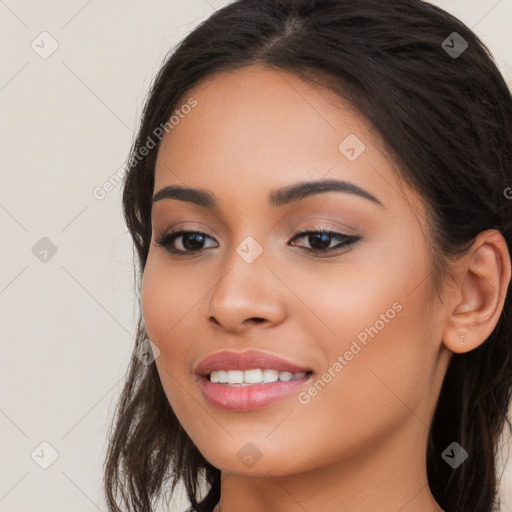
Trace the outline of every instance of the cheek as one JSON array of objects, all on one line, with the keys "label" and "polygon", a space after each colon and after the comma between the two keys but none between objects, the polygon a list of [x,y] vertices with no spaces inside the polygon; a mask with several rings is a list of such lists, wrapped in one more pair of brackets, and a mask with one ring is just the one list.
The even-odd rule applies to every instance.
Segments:
[{"label": "cheek", "polygon": [[147,261],[143,276],[141,294],[141,305],[144,321],[149,337],[162,350],[175,339],[176,334],[188,321],[187,316],[197,303],[203,292],[195,287],[192,279],[183,280],[183,273],[165,262],[165,256],[158,255],[150,256]]},{"label": "cheek", "polygon": [[[410,410],[426,399],[437,350],[431,331],[431,311],[425,306],[432,302],[434,295],[429,283],[426,261],[419,257],[414,258],[404,244],[402,258],[376,259],[372,264],[352,262],[345,270],[341,264],[336,271],[330,270],[328,275],[310,275],[294,288],[300,297],[307,297],[307,303],[315,314],[308,313],[301,322],[304,332],[312,333],[323,361],[318,377],[322,381],[303,396],[305,422],[309,410],[310,417],[321,418],[333,429],[341,428],[356,438],[358,430],[371,417],[371,423],[364,428],[369,431],[394,426],[412,414]],[[322,429],[328,426],[324,423],[317,433],[320,437]]]},{"label": "cheek", "polygon": [[[412,415],[411,409],[423,408],[429,395],[428,390],[436,355],[436,346],[429,330],[430,317],[424,307],[431,299],[430,291],[424,284],[411,293],[411,287],[407,285],[407,274],[403,273],[401,281],[388,282],[388,288],[383,287],[370,292],[359,291],[351,295],[350,300],[341,298],[341,303],[346,300],[347,310],[331,307],[325,318],[337,335],[332,343],[322,342],[322,350],[327,356],[327,362],[319,378],[330,381],[324,386],[320,383],[317,390],[311,389],[310,412],[312,416],[323,416],[328,423],[350,432],[353,439],[358,437],[357,431],[369,420],[363,430],[375,432],[380,429],[392,429]],[[419,417],[426,417],[426,413],[418,412]],[[310,399],[305,395],[304,401]]]},{"label": "cheek", "polygon": [[161,348],[161,338],[163,333],[164,325],[165,311],[175,311],[169,303],[172,299],[172,294],[168,294],[164,293],[165,285],[165,275],[158,272],[157,266],[152,263],[151,256],[147,261],[143,276],[141,294],[141,308],[145,326],[150,339]]},{"label": "cheek", "polygon": [[190,407],[190,395],[185,391],[183,385],[191,370],[187,366],[191,343],[190,333],[192,316],[190,312],[201,296],[199,291],[194,292],[193,284],[188,280],[183,281],[183,273],[175,270],[159,255],[149,255],[143,275],[141,294],[141,305],[144,322],[149,339],[159,348],[160,354],[155,363],[167,398],[175,413],[181,421],[191,415],[186,407]]}]

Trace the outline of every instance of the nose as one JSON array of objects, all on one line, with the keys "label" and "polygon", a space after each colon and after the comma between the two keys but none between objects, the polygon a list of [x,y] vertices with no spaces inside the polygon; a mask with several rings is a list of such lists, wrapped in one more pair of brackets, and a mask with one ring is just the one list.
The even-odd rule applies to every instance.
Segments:
[{"label": "nose", "polygon": [[223,267],[224,271],[217,283],[213,288],[206,304],[206,314],[210,323],[227,331],[241,333],[255,326],[268,328],[277,325],[283,321],[287,314],[284,294],[286,293],[282,283],[277,279],[272,271],[266,266],[265,251],[252,263],[247,262],[234,250],[229,259]]}]

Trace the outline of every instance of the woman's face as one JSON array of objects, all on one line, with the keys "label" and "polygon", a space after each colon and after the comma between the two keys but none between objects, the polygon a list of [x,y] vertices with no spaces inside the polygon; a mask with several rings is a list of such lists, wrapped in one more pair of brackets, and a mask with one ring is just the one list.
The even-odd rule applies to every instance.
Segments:
[{"label": "woman's face", "polygon": [[[391,163],[363,118],[350,110],[347,102],[329,100],[326,91],[306,84],[294,75],[251,66],[238,71],[213,75],[190,91],[182,102],[195,97],[194,107],[185,109],[162,140],[155,169],[155,194],[169,186],[200,189],[215,197],[216,208],[165,196],[154,202],[152,212],[153,237],[143,278],[142,307],[148,336],[161,352],[155,362],[168,400],[183,427],[205,458],[220,470],[251,475],[286,475],[354,459],[393,445],[393,438],[423,461],[427,430],[451,352],[442,343],[444,310],[434,291],[427,243],[425,210],[416,193],[397,182]],[[252,349],[280,357],[312,372],[293,385],[291,393],[269,403],[246,401],[255,395],[249,388],[209,382],[220,402],[231,393],[225,408],[212,402],[203,395],[204,378],[194,372],[201,359],[220,350],[243,352]],[[339,180],[359,189],[332,190],[271,202],[275,190],[326,180]],[[200,232],[203,237],[179,236],[165,248],[155,243],[171,229]],[[335,235],[294,234],[300,229],[309,232],[324,229]],[[283,391],[286,384],[259,384]]]}]

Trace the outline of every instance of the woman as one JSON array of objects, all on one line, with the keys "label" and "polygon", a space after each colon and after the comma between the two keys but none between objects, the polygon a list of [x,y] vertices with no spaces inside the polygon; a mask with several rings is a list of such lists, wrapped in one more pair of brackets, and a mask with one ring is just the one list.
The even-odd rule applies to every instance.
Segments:
[{"label": "woman", "polygon": [[105,467],[105,489],[110,510],[123,510],[151,511],[154,501],[183,481],[193,511],[403,511],[490,512],[499,502],[496,456],[512,393],[511,292],[512,98],[487,48],[468,27],[441,9],[418,0],[259,0],[239,0],[214,13],[173,51],[154,81],[132,151],[124,188],[124,214],[137,250],[141,310],[135,352],[113,426]]}]

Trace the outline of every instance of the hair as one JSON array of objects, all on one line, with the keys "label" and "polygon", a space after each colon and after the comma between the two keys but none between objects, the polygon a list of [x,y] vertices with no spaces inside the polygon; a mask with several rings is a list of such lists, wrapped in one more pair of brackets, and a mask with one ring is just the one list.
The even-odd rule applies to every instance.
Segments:
[{"label": "hair", "polygon": [[[170,51],[151,85],[138,133],[132,145],[123,188],[123,214],[136,249],[136,290],[138,295],[151,241],[151,202],[154,185],[154,170],[159,144],[141,159],[139,152],[167,121],[193,87],[213,74],[258,65],[296,75],[311,84],[317,84],[349,101],[382,139],[400,178],[417,192],[427,208],[429,245],[432,256],[432,280],[438,287],[450,273],[450,263],[468,251],[478,233],[488,229],[500,230],[512,255],[512,200],[507,198],[506,190],[512,183],[512,96],[489,50],[469,27],[442,9],[419,0],[238,0],[213,13]],[[446,512],[492,512],[499,503],[496,461],[505,424],[512,430],[508,415],[512,386],[511,295],[507,288],[504,309],[493,332],[476,350],[451,356],[430,427],[427,446],[427,477],[433,496]],[[190,503],[198,512],[210,512],[220,498],[220,471],[205,459],[183,429],[165,395],[155,364],[145,365],[133,355],[110,429],[103,479],[109,511],[119,512],[118,495],[126,509],[149,512],[170,478],[171,497],[179,481],[183,483]],[[453,470],[440,455],[455,440],[469,452],[469,460]],[[456,31],[469,45],[459,57],[450,55],[441,44]],[[148,338],[140,311],[134,348]],[[201,483],[207,486],[201,497]]]}]

